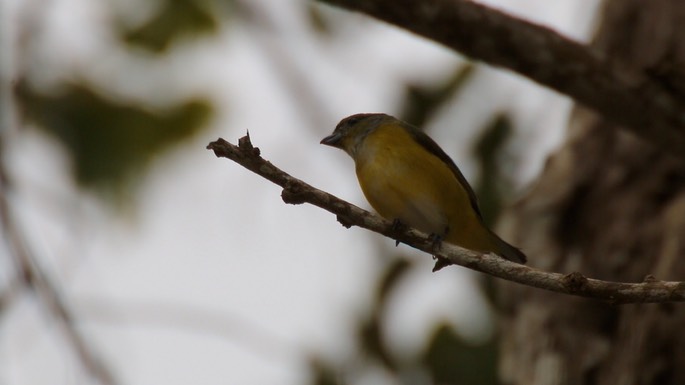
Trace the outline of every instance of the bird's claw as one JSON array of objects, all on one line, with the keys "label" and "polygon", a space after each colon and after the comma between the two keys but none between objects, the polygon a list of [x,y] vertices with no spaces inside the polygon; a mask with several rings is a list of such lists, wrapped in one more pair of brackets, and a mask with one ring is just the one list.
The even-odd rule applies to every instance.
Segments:
[{"label": "bird's claw", "polygon": [[[446,258],[436,255],[441,249],[442,241],[444,240],[444,236],[439,234],[431,233],[429,237],[432,243],[432,250],[435,254],[434,253],[433,257],[436,262],[432,271],[435,272],[441,270],[442,268],[451,264],[451,262]],[[447,230],[444,232],[447,233]]]},{"label": "bird's claw", "polygon": [[442,242],[444,238],[442,235],[434,234],[436,233],[430,233],[429,237],[431,241],[432,247],[433,252],[437,252],[440,251]]},{"label": "bird's claw", "polygon": [[[403,223],[401,222],[399,218],[395,218],[392,223],[392,231],[398,233],[403,231],[408,227]],[[395,244],[396,248],[400,243],[400,240],[395,240]]]}]

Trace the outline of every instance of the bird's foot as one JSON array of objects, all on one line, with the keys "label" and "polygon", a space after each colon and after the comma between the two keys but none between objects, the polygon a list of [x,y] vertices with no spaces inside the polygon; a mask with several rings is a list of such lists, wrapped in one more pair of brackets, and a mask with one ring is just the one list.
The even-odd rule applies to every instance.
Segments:
[{"label": "bird's foot", "polygon": [[[432,271],[435,272],[442,269],[444,267],[452,264],[448,259],[440,256],[436,254],[440,251],[443,239],[444,239],[444,235],[441,235],[433,233],[429,235],[432,242],[432,252],[437,253],[432,256],[436,262],[434,267]],[[448,229],[445,229],[445,235],[448,231]]]},{"label": "bird's foot", "polygon": [[[398,233],[405,231],[408,227],[402,222],[401,222],[399,218],[395,218],[392,223],[392,230],[393,232]],[[397,248],[400,242],[399,240],[395,240],[395,244]]]},{"label": "bird's foot", "polygon": [[440,251],[442,242],[444,238],[444,236],[439,234],[431,233],[429,237],[431,241],[432,247],[433,252],[437,252]]}]

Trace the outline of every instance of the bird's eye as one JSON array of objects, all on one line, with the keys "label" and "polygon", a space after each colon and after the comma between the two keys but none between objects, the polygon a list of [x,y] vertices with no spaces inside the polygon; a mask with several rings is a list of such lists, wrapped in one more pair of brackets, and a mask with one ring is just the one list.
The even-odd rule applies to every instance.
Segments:
[{"label": "bird's eye", "polygon": [[347,126],[351,126],[355,125],[360,121],[361,117],[359,116],[353,116],[348,118],[346,124]]}]

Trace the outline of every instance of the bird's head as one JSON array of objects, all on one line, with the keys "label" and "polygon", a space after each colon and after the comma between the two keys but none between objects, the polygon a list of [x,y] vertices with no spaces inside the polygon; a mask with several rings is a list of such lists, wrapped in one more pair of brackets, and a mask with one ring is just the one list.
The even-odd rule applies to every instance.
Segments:
[{"label": "bird's head", "polygon": [[390,123],[397,120],[391,116],[380,113],[361,113],[349,116],[340,121],[332,134],[324,138],[320,143],[341,149],[348,153],[354,159],[360,146],[368,135],[382,125],[386,123]]}]

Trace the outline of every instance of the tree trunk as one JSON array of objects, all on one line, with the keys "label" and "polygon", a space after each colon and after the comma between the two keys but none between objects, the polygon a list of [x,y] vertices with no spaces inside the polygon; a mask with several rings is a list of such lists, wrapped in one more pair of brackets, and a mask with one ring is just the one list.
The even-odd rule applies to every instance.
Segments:
[{"label": "tree trunk", "polygon": [[[649,275],[662,280],[685,280],[685,163],[671,156],[582,108],[577,108],[572,117],[567,142],[548,162],[538,184],[502,221],[505,237],[528,253],[531,266],[559,272],[579,271],[587,276],[616,281],[641,281]],[[505,290],[500,369],[502,383],[519,385],[586,384],[685,384],[685,304],[649,305],[616,305],[551,293],[503,282]],[[596,49],[619,61],[645,71],[662,82],[664,88],[685,99],[685,3],[681,0],[609,0],[605,6],[602,24],[593,43]]]}]

